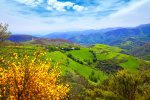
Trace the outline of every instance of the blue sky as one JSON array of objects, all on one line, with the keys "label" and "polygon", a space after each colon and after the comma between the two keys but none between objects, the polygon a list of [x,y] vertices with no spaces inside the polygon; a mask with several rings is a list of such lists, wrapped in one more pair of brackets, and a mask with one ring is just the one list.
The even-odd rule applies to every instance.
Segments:
[{"label": "blue sky", "polygon": [[142,24],[150,23],[150,0],[0,0],[0,22],[9,24],[9,30],[14,33],[21,34],[45,34],[54,32],[75,31],[94,29],[99,29],[111,27],[131,27],[136,26]]}]

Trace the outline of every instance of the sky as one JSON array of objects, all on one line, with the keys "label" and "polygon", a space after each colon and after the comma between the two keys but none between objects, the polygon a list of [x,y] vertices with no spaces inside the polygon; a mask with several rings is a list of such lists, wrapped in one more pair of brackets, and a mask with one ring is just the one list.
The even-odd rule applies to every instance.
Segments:
[{"label": "sky", "polygon": [[41,35],[56,32],[77,31],[95,29],[99,29],[117,27],[131,27],[138,26],[138,25],[150,23],[150,0],[0,0],[0,23],[5,23],[9,25],[9,30],[14,34],[36,34]]}]

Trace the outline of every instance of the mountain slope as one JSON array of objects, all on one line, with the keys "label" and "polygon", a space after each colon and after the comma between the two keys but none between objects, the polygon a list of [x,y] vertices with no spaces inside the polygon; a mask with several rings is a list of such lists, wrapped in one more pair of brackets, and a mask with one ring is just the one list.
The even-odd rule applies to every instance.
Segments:
[{"label": "mountain slope", "polygon": [[150,43],[148,43],[143,46],[138,47],[133,49],[131,52],[131,54],[137,57],[142,58],[146,60],[150,60]]},{"label": "mountain slope", "polygon": [[146,43],[144,42],[149,42],[150,40],[150,24],[147,24],[132,28],[114,28],[99,30],[91,30],[87,31],[73,32],[53,33],[45,36],[45,37],[52,38],[61,38],[66,39],[73,42],[86,45],[96,44],[99,43],[113,45],[119,45],[120,47],[124,47],[120,45],[127,41],[131,42],[136,45],[140,46],[144,44]]},{"label": "mountain slope", "polygon": [[73,44],[73,43],[67,40],[61,39],[51,39],[41,38],[37,38],[39,39],[35,39],[31,41],[26,42],[30,44],[44,45],[53,45],[51,44],[55,45],[66,44]]}]

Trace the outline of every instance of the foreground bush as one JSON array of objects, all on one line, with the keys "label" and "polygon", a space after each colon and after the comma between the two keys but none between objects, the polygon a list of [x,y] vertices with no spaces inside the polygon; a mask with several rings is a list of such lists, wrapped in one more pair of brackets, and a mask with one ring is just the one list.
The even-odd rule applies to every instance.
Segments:
[{"label": "foreground bush", "polygon": [[38,100],[45,99],[43,100],[58,99],[56,100],[62,99],[66,97],[68,92],[69,92],[69,89],[67,84],[64,84],[58,83],[58,78],[60,75],[59,71],[57,70],[57,66],[53,67],[49,64],[51,63],[44,62],[39,59],[40,55],[43,55],[43,53],[34,53],[32,57],[30,57],[26,55],[24,55],[22,60],[19,60],[18,54],[17,53],[13,53],[11,59],[6,61],[1,56],[0,59],[0,99],[4,100],[8,99],[19,100]]}]

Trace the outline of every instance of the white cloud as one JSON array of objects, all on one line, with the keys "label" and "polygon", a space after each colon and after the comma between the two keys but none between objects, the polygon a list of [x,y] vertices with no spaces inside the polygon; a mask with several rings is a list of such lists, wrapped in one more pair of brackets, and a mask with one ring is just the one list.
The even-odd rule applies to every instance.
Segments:
[{"label": "white cloud", "polygon": [[48,8],[51,8],[47,10],[55,10],[62,11],[66,11],[65,7],[69,7],[68,8],[73,6],[74,4],[75,3],[67,2],[62,3],[64,2],[60,2],[56,0],[48,0]]},{"label": "white cloud", "polygon": [[39,5],[44,1],[42,0],[14,0],[20,3],[34,7],[38,6]]},{"label": "white cloud", "polygon": [[[71,2],[61,2],[57,0],[47,0],[47,4],[43,6],[47,6],[44,8],[50,11],[56,11],[54,10],[59,11],[60,11],[64,12],[72,8],[74,10],[80,12],[86,10],[87,8],[76,4]],[[23,4],[33,7],[38,7],[36,6],[43,5],[41,4],[45,1],[43,0],[14,0],[16,1]]]},{"label": "white cloud", "polygon": [[75,6],[74,4],[73,9],[79,12],[86,10],[88,9],[82,6],[76,5]]},{"label": "white cloud", "polygon": [[62,2],[55,0],[48,0],[47,3],[48,1],[48,5],[47,10],[53,11],[52,10],[62,11],[66,11],[66,9],[70,9],[71,8],[75,10],[76,11],[80,12],[84,10],[86,10],[86,8],[82,6],[76,5],[75,3],[69,2]]},{"label": "white cloud", "polygon": [[95,26],[97,26],[97,28],[100,27],[105,27],[103,28],[110,27],[132,27],[142,24],[150,23],[150,0],[141,0],[138,2],[133,2],[129,5],[121,9],[117,12],[116,13],[112,13],[111,15],[104,18],[96,23]]}]

